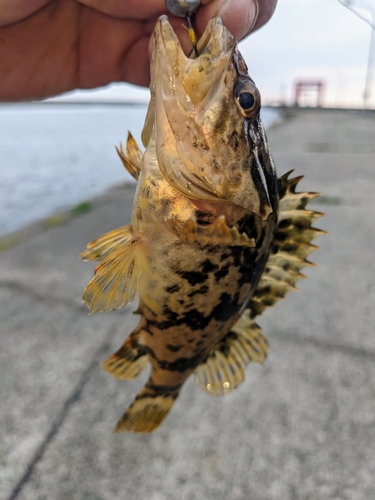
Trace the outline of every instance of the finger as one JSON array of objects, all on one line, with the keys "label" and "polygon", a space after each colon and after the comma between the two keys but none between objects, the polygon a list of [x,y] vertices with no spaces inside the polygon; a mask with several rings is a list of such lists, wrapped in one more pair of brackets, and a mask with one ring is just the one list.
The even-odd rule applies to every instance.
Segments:
[{"label": "finger", "polygon": [[251,30],[251,32],[257,30],[269,21],[273,14],[275,10],[278,0],[258,0],[259,8],[257,19],[254,25]]},{"label": "finger", "polygon": [[207,5],[205,5],[197,12],[196,21],[197,28],[199,33],[202,33],[209,20],[214,16],[219,16],[227,28],[232,34],[236,40],[240,40],[246,36],[251,30],[257,20],[259,9],[257,0],[213,0]]},{"label": "finger", "polygon": [[251,32],[260,27],[268,21],[272,14],[276,6],[277,0],[212,0],[207,4],[201,6],[196,15],[196,24],[198,33],[202,34],[208,22],[213,16],[220,16],[224,24],[232,34],[236,40],[241,40]]},{"label": "finger", "polygon": [[52,0],[0,0],[0,27],[6,26],[24,19],[36,12],[50,2]]},{"label": "finger", "polygon": [[139,20],[145,20],[155,16],[158,16],[164,13],[167,13],[167,9],[163,0],[143,1],[137,0],[89,0],[75,0],[104,14],[120,18]]},{"label": "finger", "polygon": [[121,66],[123,69],[120,79],[121,81],[140,86],[148,87],[150,82],[150,65],[147,53],[149,41],[149,36],[140,39],[134,44],[128,52],[126,58]]},{"label": "finger", "polygon": [[[276,6],[277,0],[201,0],[201,5],[196,13],[195,24],[199,35],[202,34],[209,20],[214,16],[220,16],[224,24],[234,36],[236,40],[240,40],[247,36],[250,32],[260,27],[268,21],[272,14]],[[171,25],[179,39],[181,45],[186,54],[190,52],[192,47],[188,35],[185,22],[180,18],[169,15]],[[150,39],[149,50],[149,54],[151,54],[153,43]]]}]

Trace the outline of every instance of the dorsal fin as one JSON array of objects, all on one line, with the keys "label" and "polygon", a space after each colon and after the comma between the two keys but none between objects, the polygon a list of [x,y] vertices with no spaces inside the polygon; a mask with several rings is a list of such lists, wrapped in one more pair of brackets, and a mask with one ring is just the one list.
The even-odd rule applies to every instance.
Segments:
[{"label": "dorsal fin", "polygon": [[116,150],[124,166],[129,173],[137,181],[142,167],[142,160],[143,154],[137,143],[130,132],[128,132],[126,151],[120,142],[120,145],[118,149],[116,146]]},{"label": "dorsal fin", "polygon": [[229,392],[238,386],[245,379],[245,374],[244,369],[251,361],[263,363],[267,355],[267,341],[261,333],[260,327],[249,318],[249,311],[245,311],[226,336],[218,343],[205,360],[195,369],[195,378],[198,386],[208,393],[216,396],[220,396]]},{"label": "dorsal fin", "polygon": [[269,257],[262,275],[255,292],[248,305],[250,309],[250,317],[254,318],[259,315],[268,307],[272,307],[278,300],[283,299],[290,290],[296,290],[295,283],[300,279],[306,277],[299,271],[305,267],[315,265],[307,260],[308,255],[320,247],[310,244],[314,238],[327,232],[311,227],[311,224],[318,218],[325,214],[305,209],[308,202],[321,194],[305,192],[296,193],[295,190],[298,183],[303,177],[288,178],[291,172],[289,172],[278,179],[279,191],[279,206],[278,223]]},{"label": "dorsal fin", "polygon": [[314,193],[296,193],[295,188],[302,177],[288,179],[289,173],[279,178],[279,208],[278,223],[270,253],[265,269],[247,309],[243,313],[231,330],[214,348],[203,363],[199,365],[195,371],[195,377],[199,386],[209,394],[222,395],[237,387],[245,378],[244,368],[250,361],[263,362],[267,354],[267,340],[262,336],[259,326],[252,320],[266,308],[274,305],[278,300],[283,299],[288,292],[294,289],[296,281],[304,277],[300,272],[302,268],[314,265],[307,260],[307,255],[319,248],[311,244],[312,239],[326,233],[318,229],[311,227],[312,223],[324,214],[304,209],[308,202],[320,194]]}]

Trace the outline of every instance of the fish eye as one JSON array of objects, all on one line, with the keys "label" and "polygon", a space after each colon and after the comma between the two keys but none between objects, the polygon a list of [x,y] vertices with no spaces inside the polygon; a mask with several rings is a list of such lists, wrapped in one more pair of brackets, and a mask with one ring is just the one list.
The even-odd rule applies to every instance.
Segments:
[{"label": "fish eye", "polygon": [[253,94],[249,92],[241,92],[239,95],[238,100],[241,107],[243,109],[246,111],[250,110],[253,107],[255,103],[255,98]]},{"label": "fish eye", "polygon": [[242,114],[245,118],[250,119],[255,117],[259,111],[260,107],[260,95],[256,87],[250,80],[246,80],[240,79],[235,87],[234,94],[236,102]]}]

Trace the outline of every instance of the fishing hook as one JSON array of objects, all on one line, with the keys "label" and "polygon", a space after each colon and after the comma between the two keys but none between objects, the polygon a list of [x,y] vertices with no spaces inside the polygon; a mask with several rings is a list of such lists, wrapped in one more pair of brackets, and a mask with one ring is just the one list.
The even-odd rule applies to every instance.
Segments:
[{"label": "fishing hook", "polygon": [[195,32],[192,26],[191,19],[191,15],[195,9],[199,6],[201,0],[165,0],[166,6],[171,13],[176,16],[186,18],[188,27],[188,35],[193,47],[194,53],[196,58],[200,56],[197,48],[197,42]]}]

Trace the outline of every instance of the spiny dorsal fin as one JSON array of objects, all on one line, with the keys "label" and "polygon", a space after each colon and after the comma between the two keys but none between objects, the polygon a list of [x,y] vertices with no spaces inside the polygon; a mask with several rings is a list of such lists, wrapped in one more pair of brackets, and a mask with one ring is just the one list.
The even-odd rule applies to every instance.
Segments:
[{"label": "spiny dorsal fin", "polygon": [[159,386],[152,384],[151,379],[138,394],[133,402],[120,419],[114,429],[114,433],[126,431],[148,433],[153,431],[160,425],[167,415],[174,403],[178,395],[181,388],[181,384],[174,387]]},{"label": "spiny dorsal fin", "polygon": [[295,284],[298,280],[305,277],[300,271],[305,267],[315,265],[307,260],[308,255],[320,247],[310,244],[314,238],[327,232],[311,227],[311,224],[318,218],[325,214],[305,209],[308,202],[319,195],[318,193],[310,193],[306,192],[296,193],[295,190],[298,183],[303,177],[288,179],[290,171],[279,179],[279,208],[278,223],[270,253],[265,269],[254,294],[249,303],[252,319],[260,314],[268,307],[272,307],[278,300],[283,299],[290,290],[296,289]]},{"label": "spiny dorsal fin", "polygon": [[120,308],[133,300],[137,291],[139,278],[143,268],[143,254],[141,240],[139,236],[135,236],[112,252],[96,267],[94,276],[87,286],[82,297],[84,302],[91,312],[101,312]]},{"label": "spiny dorsal fin", "polygon": [[195,373],[195,377],[197,385],[208,393],[217,396],[223,395],[231,391],[239,385],[245,378],[245,374],[244,369],[251,361],[263,363],[267,355],[267,341],[261,333],[260,327],[249,318],[249,310],[244,312],[228,334],[216,345],[214,350],[208,355],[207,359],[196,368]]},{"label": "spiny dorsal fin", "polygon": [[212,224],[206,225],[198,224],[195,219],[190,219],[185,222],[180,222],[175,219],[173,220],[169,220],[166,224],[170,229],[178,238],[187,243],[198,243],[202,245],[235,246],[246,246],[253,247],[255,246],[255,242],[253,238],[249,238],[246,234],[240,233],[236,227],[230,228],[227,224],[224,215],[220,215]]},{"label": "spiny dorsal fin", "polygon": [[107,257],[109,253],[114,251],[128,241],[133,237],[133,232],[131,224],[116,229],[105,234],[88,244],[86,250],[80,254],[80,257],[85,260],[101,261]]},{"label": "spiny dorsal fin", "polygon": [[116,146],[116,150],[124,166],[129,173],[136,180],[138,180],[142,166],[142,157],[143,155],[141,150],[130,132],[128,132],[126,151],[120,142],[120,145],[118,149]]},{"label": "spiny dorsal fin", "polygon": [[121,348],[113,354],[107,359],[101,363],[103,369],[118,379],[127,380],[133,379],[139,375],[147,365],[148,361],[144,347],[139,342],[140,331],[135,331],[129,335],[129,336]]}]

